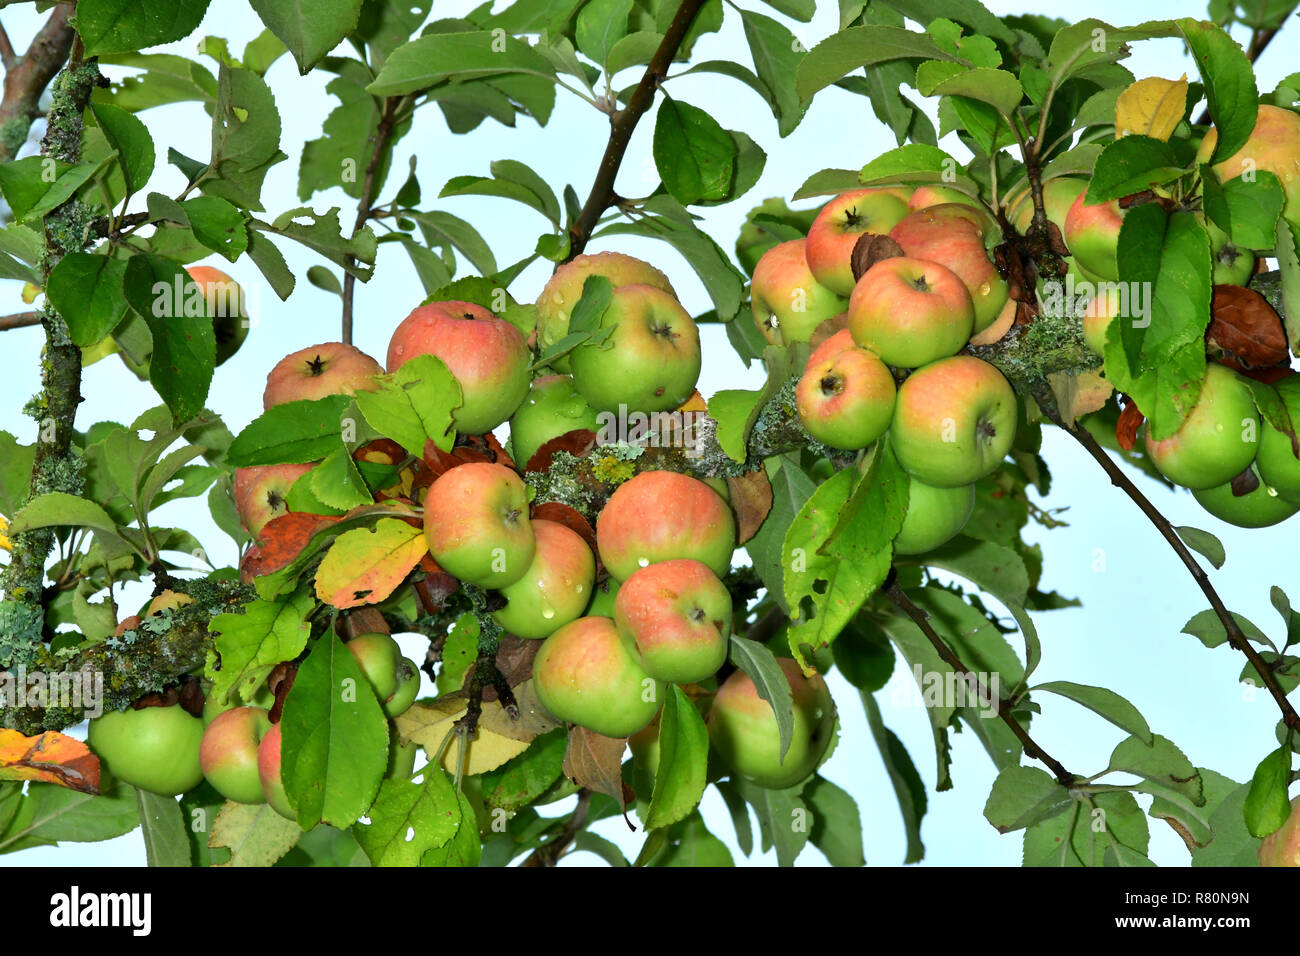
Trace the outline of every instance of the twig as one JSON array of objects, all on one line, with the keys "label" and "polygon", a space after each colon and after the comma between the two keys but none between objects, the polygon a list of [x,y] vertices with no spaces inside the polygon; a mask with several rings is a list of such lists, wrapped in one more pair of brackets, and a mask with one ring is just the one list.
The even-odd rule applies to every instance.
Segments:
[{"label": "twig", "polygon": [[55,7],[21,59],[15,55],[7,35],[0,42],[0,53],[5,69],[3,97],[0,101],[0,162],[12,161],[25,139],[31,122],[41,115],[40,97],[68,58],[75,32],[67,23],[74,9],[64,4]]},{"label": "twig", "polygon": [[[373,150],[364,173],[362,192],[358,202],[358,211],[352,234],[353,239],[365,225],[371,214],[376,172],[394,126],[402,97],[390,97],[385,99],[375,134]],[[350,270],[345,270],[343,289],[342,320],[342,342],[351,345],[353,337],[353,312],[356,277]],[[356,261],[349,255],[349,264]]]},{"label": "twig", "polygon": [[931,626],[927,614],[909,599],[892,571],[883,590],[887,597],[914,622],[932,644],[940,657],[956,671],[973,683],[980,698],[986,701],[996,700],[998,716],[1011,730],[1020,741],[1024,751],[1027,755],[1044,763],[1051,771],[1061,785],[1069,788],[1075,786],[1076,778],[1062,764],[1043,750],[1032,738],[1027,731],[1009,712],[1007,702],[1000,697],[995,697],[983,684],[976,675],[967,668]]},{"label": "twig", "polygon": [[0,317],[0,331],[37,325],[41,324],[41,312],[29,311]]},{"label": "twig", "polygon": [[592,792],[584,789],[579,792],[577,805],[566,824],[553,839],[535,850],[521,863],[521,867],[554,867],[568,846],[584,828],[588,814]]},{"label": "twig", "polygon": [[565,262],[582,253],[602,214],[618,201],[614,183],[633,133],[641,117],[648,109],[661,80],[665,77],[689,28],[705,0],[683,0],[640,81],[624,109],[612,113],[609,139],[590,193],[577,219],[570,227],[570,250]]}]

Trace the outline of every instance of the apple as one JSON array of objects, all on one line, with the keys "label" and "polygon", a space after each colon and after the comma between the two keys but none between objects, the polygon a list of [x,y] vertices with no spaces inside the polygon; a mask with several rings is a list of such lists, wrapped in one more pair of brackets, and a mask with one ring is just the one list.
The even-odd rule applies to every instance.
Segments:
[{"label": "apple", "polygon": [[380,701],[386,701],[395,694],[398,688],[398,667],[402,657],[399,646],[389,634],[371,632],[353,636],[345,645],[355,658]]},{"label": "apple", "polygon": [[265,801],[258,771],[258,753],[260,742],[271,727],[265,708],[245,706],[225,711],[208,724],[202,736],[199,754],[203,775],[222,796],[239,803],[258,804]]},{"label": "apple", "polygon": [[1088,348],[1099,356],[1104,355],[1105,344],[1109,327],[1118,314],[1121,301],[1116,289],[1112,286],[1103,286],[1088,302],[1081,317],[1083,336]]},{"label": "apple", "polygon": [[830,358],[808,363],[796,388],[796,408],[804,427],[813,438],[833,448],[848,450],[866,448],[889,428],[896,396],[896,386],[891,372],[876,355],[864,348],[853,347],[833,354]]},{"label": "apple", "polygon": [[726,660],[732,622],[732,599],[725,586],[707,566],[693,559],[676,559],[657,563],[635,571],[620,588],[615,605],[614,621],[620,633],[634,644],[646,673],[659,680],[689,683],[703,680],[715,674]]},{"label": "apple", "polygon": [[835,720],[835,707],[821,675],[805,677],[795,661],[782,657],[778,663],[791,689],[794,725],[792,739],[783,761],[780,755],[780,737],[772,705],[760,696],[751,678],[738,669],[722,685],[714,698],[708,721],[710,740],[726,765],[737,774],[763,788],[786,789],[803,780],[817,768],[832,739]]},{"label": "apple", "polygon": [[[973,332],[979,332],[990,326],[1002,310],[1009,297],[1009,287],[988,256],[984,243],[988,228],[988,219],[980,210],[964,203],[945,203],[918,210],[901,220],[889,233],[909,257],[941,264],[956,275],[968,290],[973,310]],[[852,308],[849,320],[852,328]]]},{"label": "apple", "polygon": [[640,663],[630,642],[620,635],[613,620],[603,617],[582,617],[562,627],[545,640],[534,659],[533,670],[534,685],[540,702],[557,719],[582,726],[597,733],[614,738],[626,737],[644,728],[658,712],[662,700],[663,684],[649,676]]},{"label": "apple", "polygon": [[193,788],[204,779],[198,750],[204,733],[203,721],[191,715],[178,705],[107,712],[89,722],[87,741],[90,748],[117,778],[140,789],[166,796],[176,796]]},{"label": "apple", "polygon": [[[597,275],[608,279],[615,289],[625,285],[650,285],[675,297],[675,293],[665,274],[647,262],[618,252],[601,252],[581,255],[557,268],[538,297],[536,304],[538,312],[537,327],[539,349],[543,351],[563,338],[569,331],[570,312],[580,299],[587,276]],[[569,371],[569,356],[565,355],[552,364],[561,371]]]},{"label": "apple", "polygon": [[280,464],[244,467],[235,469],[233,491],[236,508],[244,528],[255,537],[272,518],[288,513],[287,497],[295,482],[314,467],[314,463],[298,464]]},{"label": "apple", "polygon": [[197,265],[187,267],[186,271],[203,292],[208,313],[213,318],[214,334],[216,341],[216,364],[221,365],[238,351],[248,334],[249,320],[242,288],[226,273],[213,267]]},{"label": "apple", "polygon": [[1213,269],[1212,280],[1213,284],[1246,285],[1255,270],[1256,258],[1252,251],[1236,246],[1227,235],[1212,221],[1207,218],[1204,222],[1210,237]]},{"label": "apple", "polygon": [[586,342],[569,353],[574,385],[590,407],[599,412],[652,412],[676,409],[692,396],[702,367],[699,333],[694,321],[671,293],[650,285],[636,284],[617,287],[599,324],[614,331],[603,347]]},{"label": "apple", "polygon": [[847,300],[819,283],[813,275],[806,257],[807,239],[798,239],[779,243],[764,253],[755,267],[751,283],[751,304],[754,321],[770,344],[783,345],[809,341],[817,325],[845,311]]},{"label": "apple", "polygon": [[912,555],[927,552],[942,545],[962,531],[973,512],[975,500],[974,484],[940,489],[912,478],[909,483],[908,507],[900,530],[894,541],[894,553],[902,555]]},{"label": "apple", "polygon": [[[222,702],[208,689],[205,695],[202,717],[205,727],[210,725],[216,717],[244,705],[240,701],[237,693],[232,690],[226,701]],[[274,704],[275,698],[268,685],[264,685],[254,693],[249,703],[253,706],[269,711]]]},{"label": "apple", "polygon": [[970,196],[952,187],[937,185],[922,185],[916,187],[908,201],[909,208],[915,211],[942,204],[955,203],[969,204],[971,200]]},{"label": "apple", "polygon": [[540,377],[534,380],[526,397],[510,419],[510,444],[512,457],[520,467],[524,467],[541,446],[552,439],[578,429],[585,429],[597,432],[601,428],[598,414],[578,393],[571,376],[558,374]]},{"label": "apple", "polygon": [[317,400],[331,395],[342,394],[351,395],[358,391],[374,390],[378,387],[373,377],[385,371],[374,359],[352,346],[336,342],[328,342],[294,352],[280,360],[268,375],[263,398],[264,408],[299,400]]},{"label": "apple", "polygon": [[1000,371],[985,361],[969,356],[955,356],[932,363],[915,372],[900,386],[890,433],[891,442],[900,464],[911,476],[935,487],[948,488],[971,484],[995,470],[1013,445],[1017,424],[1017,407],[1014,392]]},{"label": "apple", "polygon": [[297,821],[297,815],[289,802],[282,779],[281,740],[281,725],[277,723],[272,725],[262,738],[258,748],[257,763],[259,778],[266,802],[273,810],[289,820]]},{"label": "apple", "polygon": [[[1258,109],[1255,127],[1245,144],[1232,156],[1217,163],[1213,168],[1220,181],[1225,182],[1248,171],[1262,170],[1274,173],[1280,180],[1284,196],[1284,216],[1293,224],[1300,226],[1300,114],[1288,109],[1261,103]],[[1196,156],[1197,164],[1209,162],[1218,141],[1217,129],[1211,128],[1203,139]]]},{"label": "apple", "polygon": [[[809,356],[807,365],[828,361],[841,352],[858,347],[852,338],[852,334],[847,326],[837,330],[819,343],[815,344]],[[847,314],[842,316],[847,324]]]},{"label": "apple", "polygon": [[1173,482],[1194,490],[1208,489],[1229,482],[1251,464],[1257,452],[1259,421],[1251,389],[1237,372],[1216,363],[1209,363],[1197,401],[1177,432],[1167,438],[1155,442],[1146,429],[1145,442],[1147,453],[1158,470]]},{"label": "apple", "polygon": [[601,616],[613,618],[615,605],[620,586],[619,581],[612,577],[607,577],[595,585],[591,600],[584,612],[584,616]]},{"label": "apple", "polygon": [[461,385],[463,401],[452,413],[453,423],[462,434],[484,434],[508,419],[524,400],[529,388],[531,355],[525,336],[514,325],[476,304],[455,300],[429,303],[416,308],[399,324],[390,341],[387,353],[387,369],[391,373],[416,356],[430,354],[440,359]]},{"label": "apple", "polygon": [[736,541],[736,526],[730,507],[712,488],[697,479],[671,471],[654,470],[641,472],[617,488],[598,515],[596,528],[599,553],[604,565],[615,578],[624,582],[638,569],[656,562],[680,558],[693,558],[703,563],[721,578],[729,570]]},{"label": "apple", "polygon": [[397,665],[397,690],[383,701],[383,709],[388,717],[395,718],[406,712],[417,698],[421,684],[420,671],[415,662],[408,658],[403,657]]},{"label": "apple", "polygon": [[[1080,195],[1086,191],[1089,182],[1085,179],[1070,177],[1059,177],[1043,182],[1043,206],[1049,222],[1055,224],[1064,237],[1064,225],[1069,209]],[[1007,200],[1008,218],[1021,234],[1026,234],[1034,216],[1035,209],[1030,190],[1026,187]]]},{"label": "apple", "polygon": [[1290,436],[1274,427],[1263,419],[1256,463],[1261,479],[1284,497],[1296,501],[1300,501],[1300,462],[1293,450]]},{"label": "apple", "polygon": [[916,368],[941,358],[956,354],[970,339],[974,324],[972,300],[963,279],[938,262],[908,257],[896,257],[879,261],[861,276],[853,291],[848,310],[849,329],[855,343],[875,353],[884,363],[901,368]]},{"label": "apple", "polygon": [[1263,838],[1257,852],[1258,863],[1262,867],[1300,867],[1300,795],[1291,801],[1291,811],[1287,819],[1279,829]]},{"label": "apple", "polygon": [[1086,193],[1080,193],[1068,211],[1065,221],[1064,238],[1072,257],[1091,274],[1107,281],[1118,281],[1117,244],[1124,213],[1116,199],[1090,206],[1085,203]]},{"label": "apple", "polygon": [[536,541],[535,555],[526,572],[518,581],[499,590],[508,603],[492,613],[495,620],[508,632],[522,638],[543,639],[560,627],[582,616],[589,601],[595,578],[595,558],[583,538],[565,525],[549,520],[533,520],[532,526]]},{"label": "apple", "polygon": [[1286,499],[1261,479],[1257,468],[1251,465],[1252,472],[1259,482],[1256,488],[1246,494],[1238,496],[1234,494],[1230,483],[1206,489],[1194,490],[1193,497],[1208,512],[1226,522],[1243,528],[1260,528],[1280,523],[1300,510],[1300,503]]},{"label": "apple", "polygon": [[527,489],[517,473],[502,465],[485,462],[472,462],[451,468],[434,481],[425,498],[425,531],[431,554],[441,568],[461,581],[487,588],[504,588],[523,577],[535,556],[536,541],[529,517]]},{"label": "apple", "polygon": [[819,283],[836,295],[849,296],[856,282],[851,267],[852,252],[859,238],[866,233],[885,235],[909,213],[907,203],[894,194],[878,189],[860,189],[841,194],[825,205],[809,229],[805,249],[807,264],[812,274]]}]

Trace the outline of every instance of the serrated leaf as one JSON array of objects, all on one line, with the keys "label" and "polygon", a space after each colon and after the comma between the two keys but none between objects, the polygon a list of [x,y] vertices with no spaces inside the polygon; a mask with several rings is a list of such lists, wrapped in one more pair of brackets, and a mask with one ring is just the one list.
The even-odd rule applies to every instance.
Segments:
[{"label": "serrated leaf", "polygon": [[706,784],[709,738],[707,729],[695,706],[677,684],[673,685],[660,713],[659,739],[660,757],[649,807],[645,816],[645,828],[651,830],[671,825],[688,816],[700,802]]}]

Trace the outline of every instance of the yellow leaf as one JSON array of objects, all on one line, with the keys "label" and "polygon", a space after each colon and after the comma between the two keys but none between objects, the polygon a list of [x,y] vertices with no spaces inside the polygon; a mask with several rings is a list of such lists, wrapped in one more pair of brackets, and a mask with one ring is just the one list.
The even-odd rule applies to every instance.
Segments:
[{"label": "yellow leaf", "polygon": [[94,795],[99,794],[100,774],[99,760],[81,740],[50,730],[33,737],[27,737],[15,730],[0,728],[0,781],[37,781],[55,784],[69,789]]},{"label": "yellow leaf", "polygon": [[0,549],[7,551],[11,551],[11,541],[5,533],[8,527],[8,520],[2,515],[0,515]]},{"label": "yellow leaf", "polygon": [[366,528],[353,529],[338,537],[323,559],[316,576],[316,593],[320,599],[339,609],[379,603],[389,596],[427,552],[427,544],[422,530],[397,519],[386,518],[379,521],[373,530]]},{"label": "yellow leaf", "polygon": [[1178,81],[1172,81],[1157,77],[1150,77],[1134,82],[1119,97],[1116,103],[1115,129],[1117,138],[1133,133],[1167,141],[1185,113],[1188,84],[1185,73]]},{"label": "yellow leaf", "polygon": [[[559,725],[541,707],[531,689],[531,680],[513,688],[519,712],[518,718],[511,718],[498,701],[484,701],[475,738],[468,743],[466,774],[473,775],[493,770],[524,751],[535,737]],[[395,720],[401,739],[417,742],[432,759],[457,720],[467,712],[467,699],[459,694],[415,704]],[[454,734],[443,756],[442,765],[448,772],[455,773],[459,760],[459,739]]]},{"label": "yellow leaf", "polygon": [[22,299],[25,304],[31,304],[35,299],[43,291],[41,287],[31,282],[25,282],[21,295]]}]

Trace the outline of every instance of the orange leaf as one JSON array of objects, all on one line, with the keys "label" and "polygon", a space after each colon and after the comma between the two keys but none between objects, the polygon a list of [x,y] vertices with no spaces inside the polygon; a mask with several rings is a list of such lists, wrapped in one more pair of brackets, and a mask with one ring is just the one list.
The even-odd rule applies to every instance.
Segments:
[{"label": "orange leaf", "polygon": [[26,737],[16,730],[0,729],[0,780],[35,781],[55,784],[73,790],[93,795],[99,795],[100,773],[99,760],[83,742],[58,732],[48,731],[36,737]]},{"label": "orange leaf", "polygon": [[416,566],[427,551],[427,544],[423,532],[401,520],[387,518],[379,520],[374,529],[359,528],[348,531],[338,537],[326,553],[316,574],[316,592],[319,598],[337,608],[342,609],[378,603],[386,599]]},{"label": "orange leaf", "polygon": [[286,566],[294,560],[307,544],[310,539],[322,526],[341,520],[335,516],[318,515],[302,512],[291,512],[274,518],[265,525],[257,537],[257,542],[245,555],[241,563],[241,578],[246,584],[256,577],[271,573]]},{"label": "orange leaf", "polygon": [[585,429],[577,429],[551,439],[544,443],[532,456],[525,465],[525,472],[544,472],[550,469],[553,457],[557,452],[564,451],[578,457],[585,457],[594,446],[597,437],[595,432]]},{"label": "orange leaf", "polygon": [[759,469],[727,480],[731,506],[736,517],[737,531],[737,544],[743,544],[755,535],[770,511],[773,501],[773,490],[764,470]]},{"label": "orange leaf", "polygon": [[536,520],[546,520],[565,525],[583,538],[594,554],[598,555],[596,534],[590,522],[579,512],[570,505],[552,501],[536,505],[532,510],[531,519]]},{"label": "orange leaf", "polygon": [[1126,451],[1130,451],[1136,446],[1137,433],[1145,417],[1132,399],[1128,399],[1117,420],[1116,427],[1116,438],[1120,448]]}]

